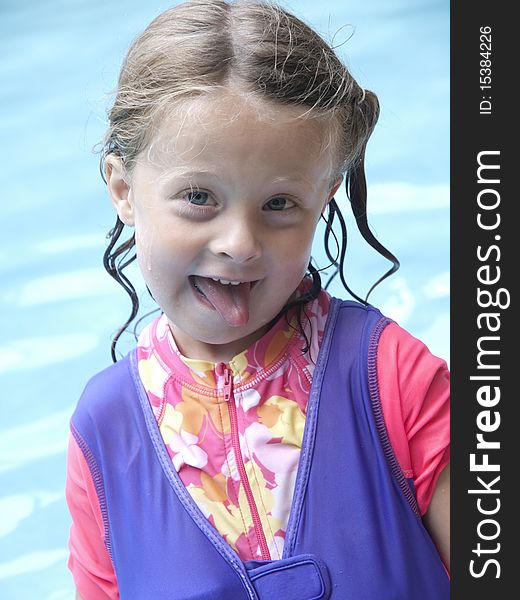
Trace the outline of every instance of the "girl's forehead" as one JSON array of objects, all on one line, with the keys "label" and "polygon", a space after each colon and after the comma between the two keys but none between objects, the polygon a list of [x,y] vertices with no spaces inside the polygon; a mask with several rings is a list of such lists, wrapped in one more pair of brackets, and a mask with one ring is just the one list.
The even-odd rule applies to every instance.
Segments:
[{"label": "girl's forehead", "polygon": [[[297,105],[285,104],[267,99],[233,86],[234,87],[215,88],[211,91],[188,98],[176,104],[170,114],[174,121],[178,121],[187,118],[198,120],[202,125],[210,123],[210,127],[214,127],[216,123],[221,124],[223,127],[241,118],[260,124],[284,124],[303,121],[302,117],[305,113],[309,113],[308,109]],[[165,119],[168,120],[168,113]]]},{"label": "girl's forehead", "polygon": [[315,154],[315,158],[332,149],[332,129],[329,121],[319,115],[310,114],[307,108],[276,103],[246,94],[224,91],[219,91],[189,99],[177,104],[156,121],[151,140],[144,154],[147,161],[159,165],[165,162],[171,164],[171,158],[192,160],[217,146],[228,148],[234,143],[247,141],[250,145],[259,144],[263,141],[274,142],[272,152],[282,152],[288,148],[305,144],[308,154]]}]

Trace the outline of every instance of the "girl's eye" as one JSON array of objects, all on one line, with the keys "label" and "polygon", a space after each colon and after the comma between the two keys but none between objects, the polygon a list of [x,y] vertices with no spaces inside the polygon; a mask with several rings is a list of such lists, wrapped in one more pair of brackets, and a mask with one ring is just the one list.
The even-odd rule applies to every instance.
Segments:
[{"label": "girl's eye", "polygon": [[212,194],[209,192],[192,187],[178,193],[175,198],[176,201],[175,206],[180,215],[189,218],[205,218],[215,214],[218,204]]},{"label": "girl's eye", "polygon": [[276,211],[281,211],[289,209],[294,207],[295,203],[291,200],[287,198],[283,197],[275,197],[266,204],[271,210]]},{"label": "girl's eye", "polygon": [[206,206],[209,199],[209,195],[207,192],[196,190],[185,193],[184,198],[191,204],[199,206]]}]

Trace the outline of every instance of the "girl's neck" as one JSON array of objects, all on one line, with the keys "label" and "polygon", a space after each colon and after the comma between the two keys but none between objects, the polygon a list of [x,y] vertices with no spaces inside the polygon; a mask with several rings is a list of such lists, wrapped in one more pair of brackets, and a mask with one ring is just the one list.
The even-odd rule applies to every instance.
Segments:
[{"label": "girl's neck", "polygon": [[[273,327],[280,317],[280,313],[265,325],[248,335],[228,343],[222,344],[212,344],[200,341],[193,338],[178,328],[168,319],[168,324],[178,350],[184,357],[192,359],[217,363],[221,362],[228,363],[236,356],[248,348],[262,337]],[[303,291],[307,290],[310,284],[308,278],[304,278],[300,285],[291,296],[287,302],[288,304],[299,297]]]},{"label": "girl's neck", "polygon": [[225,344],[212,344],[193,339],[181,330],[177,328],[168,320],[170,330],[180,353],[187,358],[216,363],[224,362],[229,363],[236,356],[248,348],[263,336],[269,330],[269,324],[244,337]]}]

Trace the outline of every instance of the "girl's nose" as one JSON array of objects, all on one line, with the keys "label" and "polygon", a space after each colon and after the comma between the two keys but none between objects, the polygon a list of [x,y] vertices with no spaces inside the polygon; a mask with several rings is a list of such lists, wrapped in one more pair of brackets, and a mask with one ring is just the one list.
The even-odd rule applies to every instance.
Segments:
[{"label": "girl's nose", "polygon": [[218,233],[211,241],[209,245],[212,253],[221,258],[230,259],[234,262],[241,264],[257,260],[262,254],[262,249],[258,234],[255,230],[254,224],[242,220],[225,226]]}]

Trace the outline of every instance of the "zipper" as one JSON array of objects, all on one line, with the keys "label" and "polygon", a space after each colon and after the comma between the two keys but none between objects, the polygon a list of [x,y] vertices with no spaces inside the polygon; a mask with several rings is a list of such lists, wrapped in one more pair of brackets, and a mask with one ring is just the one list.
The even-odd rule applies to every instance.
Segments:
[{"label": "zipper", "polygon": [[261,550],[262,560],[271,560],[270,554],[263,530],[259,513],[250,485],[241,453],[238,429],[238,422],[237,411],[234,399],[233,388],[233,377],[231,371],[225,363],[219,363],[216,370],[217,375],[223,375],[223,384],[222,389],[229,413],[231,426],[231,434],[232,444],[241,481],[243,485],[254,526],[254,528]]}]

